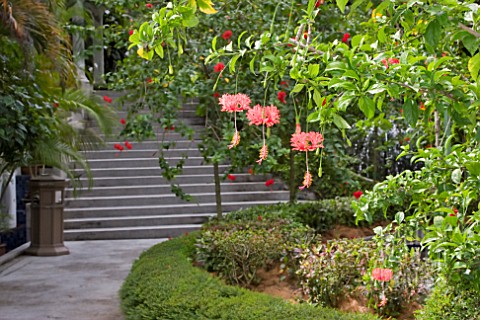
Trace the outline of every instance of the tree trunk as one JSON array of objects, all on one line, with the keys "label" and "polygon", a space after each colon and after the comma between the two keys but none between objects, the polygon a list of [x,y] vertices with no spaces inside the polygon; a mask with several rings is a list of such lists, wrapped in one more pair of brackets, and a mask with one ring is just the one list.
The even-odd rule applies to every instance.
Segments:
[{"label": "tree trunk", "polygon": [[292,150],[290,150],[290,168],[289,187],[289,202],[293,204],[296,200],[296,193],[295,174],[295,167],[294,154]]},{"label": "tree trunk", "polygon": [[217,217],[218,219],[222,219],[222,210],[221,193],[221,189],[219,173],[219,165],[217,161],[216,160],[213,164],[214,168],[214,172],[215,192],[216,203]]}]

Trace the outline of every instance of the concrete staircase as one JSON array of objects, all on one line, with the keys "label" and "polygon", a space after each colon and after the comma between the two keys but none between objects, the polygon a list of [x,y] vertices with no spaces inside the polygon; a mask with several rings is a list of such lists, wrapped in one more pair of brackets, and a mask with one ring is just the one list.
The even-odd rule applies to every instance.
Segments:
[{"label": "concrete staircase", "polygon": [[[179,133],[169,132],[163,141],[152,140],[139,143],[131,142],[134,148],[120,152],[113,147],[117,141],[109,141],[103,149],[85,152],[94,178],[93,189],[83,190],[74,198],[71,187],[66,191],[65,225],[65,240],[85,240],[163,238],[172,237],[200,228],[205,221],[216,214],[216,206],[214,188],[213,166],[205,163],[198,149],[200,134],[204,129],[201,118],[195,117],[194,106],[187,105],[181,114],[181,120],[191,125],[196,132],[192,140],[185,139]],[[278,182],[268,188],[264,182],[271,177],[257,176],[246,173],[236,173],[235,181],[223,180],[221,185],[222,199],[222,209],[224,213],[255,205],[270,204],[288,201],[289,194],[284,185]],[[175,182],[180,185],[184,192],[193,196],[193,200],[188,202],[176,197],[171,191],[170,183],[162,177],[158,162],[158,157],[163,142],[175,142],[168,150],[163,150],[166,159],[172,165],[181,160],[184,155],[188,156],[184,164],[182,173],[176,177]],[[220,165],[220,171],[225,172],[229,165]],[[81,178],[83,184],[87,186],[87,178]],[[77,174],[82,174],[82,170],[78,170]]]}]

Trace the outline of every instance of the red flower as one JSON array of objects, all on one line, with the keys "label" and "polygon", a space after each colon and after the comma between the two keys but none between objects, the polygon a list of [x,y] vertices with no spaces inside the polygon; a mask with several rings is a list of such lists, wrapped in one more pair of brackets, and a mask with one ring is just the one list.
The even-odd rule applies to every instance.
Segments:
[{"label": "red flower", "polygon": [[175,128],[172,124],[170,127],[166,126],[165,128],[164,126],[164,130],[168,131],[169,130],[173,130],[171,131],[175,130]]},{"label": "red flower", "polygon": [[250,107],[251,99],[245,94],[240,93],[233,95],[227,94],[223,94],[221,98],[219,99],[219,103],[222,107],[221,111],[233,113],[234,112],[241,112],[245,110],[248,110]]},{"label": "red flower", "polygon": [[326,105],[327,101],[327,100],[325,97],[322,103],[322,107]]},{"label": "red flower", "polygon": [[129,35],[132,35],[134,32],[134,30],[129,30]]},{"label": "red flower", "polygon": [[126,120],[122,118],[121,120],[120,118],[120,122],[123,126],[124,125],[126,124]]},{"label": "red flower", "polygon": [[458,209],[457,208],[453,208],[453,213],[450,213],[449,216],[456,216],[458,213]]},{"label": "red flower", "polygon": [[443,52],[441,55],[443,56],[441,57],[444,57],[448,55],[447,52]]},{"label": "red flower", "polygon": [[225,40],[227,40],[231,38],[233,33],[232,32],[231,30],[227,30],[222,34],[222,38]]},{"label": "red flower", "polygon": [[154,7],[153,6],[151,3],[147,3],[146,6],[149,10],[150,9]]},{"label": "red flower", "polygon": [[289,86],[287,82],[285,81],[281,81],[279,84],[282,86],[284,86],[288,88]]},{"label": "red flower", "polygon": [[220,97],[220,94],[217,92],[216,91],[213,95],[213,97],[218,98]]},{"label": "red flower", "polygon": [[287,94],[287,93],[283,91],[279,91],[277,95],[277,97],[280,102],[285,104],[286,103],[286,99],[285,101]]},{"label": "red flower", "polygon": [[[287,45],[288,47],[292,47],[294,45],[292,43],[288,43]],[[290,38],[290,40],[296,41],[296,39],[294,38]]]},{"label": "red flower", "polygon": [[293,148],[292,150],[305,151],[305,152],[310,151],[314,151],[319,148],[324,148],[322,143],[324,139],[321,133],[311,131],[307,133],[303,132],[297,132],[293,134],[290,141]]},{"label": "red flower", "polygon": [[146,79],[147,84],[148,83],[152,83],[153,82],[152,78],[148,77]]},{"label": "red flower", "polygon": [[315,4],[315,8],[321,7],[319,6],[322,5],[324,2],[324,0],[318,0]]},{"label": "red flower", "polygon": [[342,38],[342,42],[347,43],[349,38],[350,38],[350,34],[349,33],[345,33]]},{"label": "red flower", "polygon": [[59,104],[57,103],[53,103],[53,107],[55,108],[58,108],[59,106]]},{"label": "red flower", "polygon": [[406,137],[405,136],[404,141],[408,143],[409,141],[410,143],[411,138],[410,137]]},{"label": "red flower", "polygon": [[274,184],[274,179],[270,179],[265,182],[265,186],[268,187]]},{"label": "red flower", "polygon": [[217,63],[214,67],[214,72],[217,73],[222,72],[220,71],[224,70],[225,66],[222,62]]},{"label": "red flower", "polygon": [[104,95],[106,96],[103,96],[103,100],[108,103],[112,103],[113,99],[108,96]]},{"label": "red flower", "polygon": [[130,150],[132,149],[132,145],[127,141],[124,142],[124,143],[126,147]]},{"label": "red flower", "polygon": [[254,173],[252,168],[249,168],[248,171],[249,174],[253,175]]},{"label": "red flower", "polygon": [[303,34],[305,40],[306,39],[308,38],[308,32],[304,32],[304,36]]},{"label": "red flower", "polygon": [[257,218],[258,221],[262,221],[263,220],[261,216],[259,215]]},{"label": "red flower", "polygon": [[262,125],[264,124],[270,127],[280,122],[280,114],[278,108],[273,105],[265,107],[259,106],[261,105],[257,105],[247,111],[247,117],[250,121],[249,125]]},{"label": "red flower", "polygon": [[120,151],[123,151],[124,149],[124,147],[120,144],[116,143],[115,145],[114,143],[114,148]]},{"label": "red flower", "polygon": [[386,59],[382,59],[381,61],[383,65],[387,68],[388,68],[388,63]]},{"label": "red flower", "polygon": [[391,280],[393,276],[393,271],[392,269],[384,268],[376,268],[372,270],[372,278],[378,281],[387,282]]},{"label": "red flower", "polygon": [[353,194],[353,196],[357,199],[359,199],[363,194],[363,192],[359,190],[357,192],[356,190]]},{"label": "red flower", "polygon": [[401,63],[400,62],[399,59],[395,58],[389,58],[388,61],[388,63],[392,65],[397,64]]},{"label": "red flower", "polygon": [[236,176],[232,175],[233,174],[228,174],[227,177],[229,180],[234,181],[236,180]]},{"label": "red flower", "polygon": [[419,109],[423,111],[427,109],[426,108],[423,102],[424,101],[420,102]]}]

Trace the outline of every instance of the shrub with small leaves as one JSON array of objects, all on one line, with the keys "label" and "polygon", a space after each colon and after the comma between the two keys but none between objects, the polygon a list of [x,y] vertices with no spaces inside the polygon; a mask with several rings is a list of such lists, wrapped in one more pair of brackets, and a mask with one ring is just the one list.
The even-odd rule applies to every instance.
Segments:
[{"label": "shrub with small leaves", "polygon": [[352,292],[354,288],[362,284],[362,275],[368,270],[369,262],[375,255],[376,244],[373,242],[368,242],[361,239],[355,239],[349,240],[344,239],[340,240],[335,240],[303,251],[299,256],[299,263],[300,267],[297,273],[300,279],[302,289],[308,297],[308,302],[317,303],[324,306],[337,306],[341,297],[346,291]]}]

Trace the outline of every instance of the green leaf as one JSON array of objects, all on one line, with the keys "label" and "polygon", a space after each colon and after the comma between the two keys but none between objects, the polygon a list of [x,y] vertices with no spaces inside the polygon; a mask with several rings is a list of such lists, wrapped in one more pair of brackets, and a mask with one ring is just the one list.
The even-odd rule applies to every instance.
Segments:
[{"label": "green leaf", "polygon": [[375,94],[383,92],[386,90],[386,86],[384,84],[380,83],[376,83],[370,87],[367,92],[371,94]]},{"label": "green leaf", "polygon": [[315,89],[314,91],[313,98],[315,102],[318,107],[322,107],[323,100],[321,94],[318,90]]},{"label": "green leaf", "polygon": [[426,43],[430,46],[432,50],[436,48],[441,37],[442,27],[440,23],[439,23],[437,19],[435,19],[428,24],[426,31],[424,35]]},{"label": "green leaf", "polygon": [[385,26],[381,28],[380,28],[377,33],[377,37],[379,42],[382,43],[386,43],[388,39],[387,38],[385,34],[385,30],[386,26]]},{"label": "green leaf", "polygon": [[291,92],[292,93],[297,93],[301,91],[302,91],[302,90],[305,86],[305,84],[296,84],[294,88]]},{"label": "green leaf", "polygon": [[199,23],[199,19],[196,17],[195,13],[195,9],[194,9],[190,7],[185,7],[181,6],[177,9],[182,15],[182,22],[183,26],[188,27],[194,27]]},{"label": "green leaf", "polygon": [[341,111],[345,111],[346,109],[350,104],[356,97],[356,96],[355,92],[349,91],[348,91],[339,97],[337,101],[338,101],[337,108]]},{"label": "green leaf", "polygon": [[312,78],[314,78],[318,75],[320,67],[319,64],[309,64],[308,66],[308,70],[309,76]]},{"label": "green leaf", "polygon": [[419,112],[419,108],[415,103],[415,102],[408,97],[405,97],[405,99],[403,107],[403,114],[407,123],[412,127],[416,127],[415,126],[418,120]]},{"label": "green leaf", "polygon": [[461,184],[460,183],[462,179],[462,170],[460,168],[456,168],[451,174],[452,181],[457,184]]},{"label": "green leaf", "polygon": [[251,60],[249,64],[250,71],[254,74],[256,75],[255,70],[255,63],[256,53]]},{"label": "green leaf", "polygon": [[213,4],[211,0],[197,0],[198,7],[201,12],[208,14],[213,14],[217,12],[213,7]]},{"label": "green leaf", "polygon": [[339,61],[335,61],[330,63],[329,63],[326,68],[325,71],[340,70],[345,70],[347,69],[345,63]]},{"label": "green leaf", "polygon": [[155,52],[159,57],[163,59],[164,57],[164,52],[162,44],[158,44],[155,48]]},{"label": "green leaf", "polygon": [[351,70],[347,70],[343,75],[345,77],[351,78],[356,80],[359,81],[360,81],[360,79],[358,75],[355,71]]},{"label": "green leaf", "polygon": [[217,40],[217,36],[215,36],[212,40],[212,49],[215,53],[216,51],[216,46]]},{"label": "green leaf", "polygon": [[334,114],[333,119],[333,121],[336,127],[341,130],[348,129],[352,128],[351,127],[348,123],[344,118],[337,114]]},{"label": "green leaf", "polygon": [[480,54],[477,54],[471,58],[470,59],[468,63],[468,69],[472,77],[475,82],[477,81],[480,68]]},{"label": "green leaf", "polygon": [[466,167],[469,172],[469,174],[477,177],[480,176],[480,162],[477,161],[474,161],[466,163]]},{"label": "green leaf", "polygon": [[348,0],[336,0],[337,5],[338,7],[341,11],[343,13],[345,12],[345,8],[347,3],[348,3]]},{"label": "green leaf", "polygon": [[395,216],[395,222],[398,224],[402,223],[404,219],[404,212],[397,212]]},{"label": "green leaf", "polygon": [[237,61],[240,56],[240,54],[235,54],[237,55],[233,56],[231,60],[230,59],[229,68],[230,72],[233,73],[235,72],[235,65]]},{"label": "green leaf", "polygon": [[373,100],[369,97],[365,96],[361,96],[358,103],[360,109],[368,119],[372,119],[374,117],[375,113],[375,104]]},{"label": "green leaf", "polygon": [[472,55],[473,56],[478,49],[479,44],[478,43],[477,38],[473,35],[469,33],[467,33],[462,39],[462,43],[467,50],[469,51],[470,55]]},{"label": "green leaf", "polygon": [[321,121],[320,120],[320,115],[319,111],[315,111],[315,112],[309,114],[306,121],[310,123],[315,122]]}]

